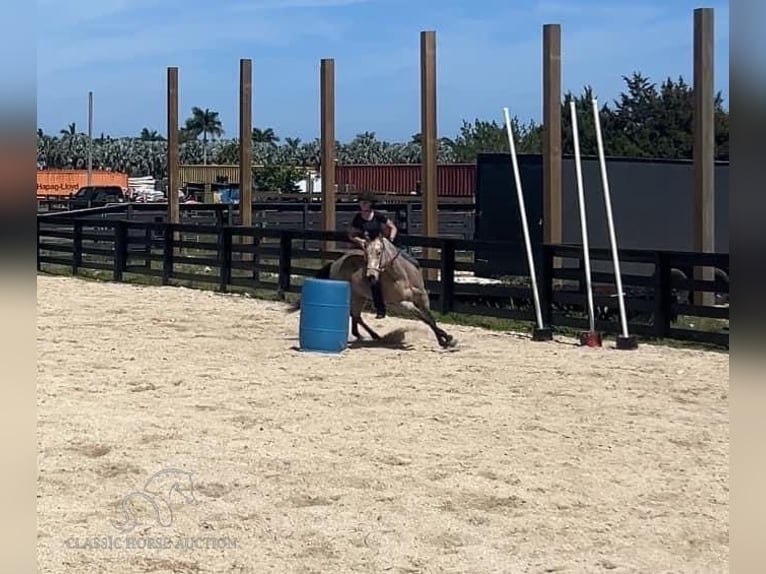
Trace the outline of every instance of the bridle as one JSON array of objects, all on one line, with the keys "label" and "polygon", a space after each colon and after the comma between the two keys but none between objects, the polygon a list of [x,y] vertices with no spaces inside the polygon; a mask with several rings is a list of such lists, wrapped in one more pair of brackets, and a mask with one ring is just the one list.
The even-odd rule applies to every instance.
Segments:
[{"label": "bridle", "polygon": [[[379,259],[379,266],[375,266],[371,267],[367,262],[367,269],[371,269],[378,272],[381,275],[389,265],[390,266],[399,256],[401,252],[397,249],[392,257],[384,265],[385,256],[387,251],[391,251],[387,244],[394,245],[385,236],[381,236],[379,240],[381,241],[382,245],[382,251],[381,255]],[[368,239],[369,242],[373,240]]]}]

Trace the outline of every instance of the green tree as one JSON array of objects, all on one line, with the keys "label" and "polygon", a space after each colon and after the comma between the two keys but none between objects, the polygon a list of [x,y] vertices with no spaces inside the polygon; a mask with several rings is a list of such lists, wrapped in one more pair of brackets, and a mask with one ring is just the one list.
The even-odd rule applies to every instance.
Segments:
[{"label": "green tree", "polygon": [[280,139],[272,128],[268,128],[262,129],[255,127],[252,131],[252,141],[255,143],[263,143],[275,146]]},{"label": "green tree", "polygon": [[[479,153],[509,153],[510,149],[508,141],[507,130],[502,122],[481,120],[477,119],[472,123],[463,120],[459,135],[451,142],[452,154],[455,162],[464,163],[475,162]],[[524,126],[517,117],[513,116],[511,120],[511,127],[514,138],[514,144],[517,154],[534,153],[539,153],[541,138],[541,129],[533,120]]]},{"label": "green tree", "polygon": [[165,138],[159,134],[156,130],[151,130],[145,127],[141,132],[139,138],[144,141],[164,141]]},{"label": "green tree", "polygon": [[215,139],[224,135],[224,131],[218,113],[207,108],[203,109],[196,106],[192,108],[192,115],[186,121],[183,129],[190,138],[196,139],[202,136],[203,164],[207,165],[208,149],[208,138]]},{"label": "green tree", "polygon": [[61,130],[60,133],[61,134],[65,136],[72,136],[76,135],[76,123],[72,123],[68,124],[67,128]]},{"label": "green tree", "polygon": [[[565,94],[561,109],[562,125],[562,154],[574,155],[574,138],[572,128],[571,102],[574,101],[578,127],[578,134],[581,156],[596,156],[598,152],[592,104],[592,100],[595,94],[590,86],[586,86],[580,95],[576,96],[570,91]],[[610,156],[621,155],[625,145],[620,134],[616,134],[613,128],[614,121],[613,114],[608,105],[604,103],[599,107],[599,116],[604,142],[605,155]],[[616,144],[617,139],[620,143]]]},{"label": "green tree", "polygon": [[[692,87],[680,77],[675,81],[668,78],[659,87],[638,71],[624,79],[627,89],[615,100],[613,111],[606,106],[602,110],[602,130],[605,142],[606,154],[619,156],[676,159],[691,159],[693,155],[694,96]],[[719,91],[714,100],[716,153],[717,159],[728,159],[728,112],[724,109],[722,96]]]}]

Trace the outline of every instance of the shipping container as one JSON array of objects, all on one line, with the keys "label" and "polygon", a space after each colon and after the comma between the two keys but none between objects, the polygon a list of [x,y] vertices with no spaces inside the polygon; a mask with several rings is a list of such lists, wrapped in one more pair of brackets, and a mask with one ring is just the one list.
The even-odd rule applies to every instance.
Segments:
[{"label": "shipping container", "polygon": [[[337,164],[335,172],[336,185],[339,193],[356,192],[367,189],[382,193],[401,195],[417,194],[420,186],[421,174],[421,164]],[[474,196],[476,175],[475,164],[438,164],[437,169],[437,192],[440,197],[461,197],[470,198]],[[181,165],[180,170],[180,184],[214,184],[222,179],[233,185],[239,184],[239,165]]]},{"label": "shipping container", "polygon": [[[225,183],[238,185],[240,181],[240,172],[238,163],[228,165],[183,165],[179,166],[180,185],[195,184],[203,185],[208,184]],[[265,166],[258,164],[253,164],[254,173]]]},{"label": "shipping container", "polygon": [[238,184],[240,179],[239,165],[181,165],[179,170],[180,172],[180,184],[210,184],[217,183],[223,180],[227,183]]},{"label": "shipping container", "polygon": [[[75,193],[80,188],[88,185],[88,170],[71,170],[45,169],[37,171],[37,196],[67,196],[71,193]],[[128,185],[128,174],[110,171],[92,170],[92,185],[101,186],[118,186],[127,191]]]},{"label": "shipping container", "polygon": [[[421,164],[395,164],[361,165],[339,164],[336,168],[336,181],[338,192],[348,191],[353,192],[368,189],[376,192],[406,195],[419,193],[421,174]],[[437,169],[437,192],[439,197],[473,197],[475,189],[476,171],[476,164],[438,164]]]}]

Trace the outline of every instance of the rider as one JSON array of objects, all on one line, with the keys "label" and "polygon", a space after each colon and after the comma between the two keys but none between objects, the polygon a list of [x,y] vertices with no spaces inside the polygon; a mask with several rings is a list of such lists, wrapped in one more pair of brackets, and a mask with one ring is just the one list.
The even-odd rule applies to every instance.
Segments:
[{"label": "rider", "polygon": [[[375,212],[372,207],[375,201],[375,195],[370,191],[365,191],[360,194],[359,201],[360,210],[355,215],[350,224],[349,237],[352,242],[364,248],[365,237],[374,238],[381,234],[385,235],[392,243],[396,237],[398,230],[392,220],[383,214]],[[377,312],[376,318],[380,319],[386,317],[386,310],[382,292],[381,282],[379,280],[370,285],[374,304]]]}]

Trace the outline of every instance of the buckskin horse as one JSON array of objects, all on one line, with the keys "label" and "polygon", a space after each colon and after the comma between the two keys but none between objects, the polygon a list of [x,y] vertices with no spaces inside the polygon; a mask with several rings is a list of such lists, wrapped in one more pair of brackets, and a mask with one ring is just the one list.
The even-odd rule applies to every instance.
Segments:
[{"label": "buckskin horse", "polygon": [[[350,314],[352,323],[352,335],[358,339],[362,339],[359,329],[360,324],[374,340],[382,339],[362,318],[361,314],[366,302],[373,299],[369,283],[380,280],[384,300],[387,305],[396,306],[406,310],[429,326],[435,335],[440,346],[444,348],[454,347],[457,343],[456,339],[438,326],[430,310],[430,302],[420,267],[415,260],[406,255],[384,236],[380,235],[374,238],[368,238],[365,242],[364,250],[355,249],[346,253],[333,262],[327,264],[316,274],[315,278],[348,281],[351,286]],[[300,299],[288,309],[289,313],[298,311],[300,307]]]}]

